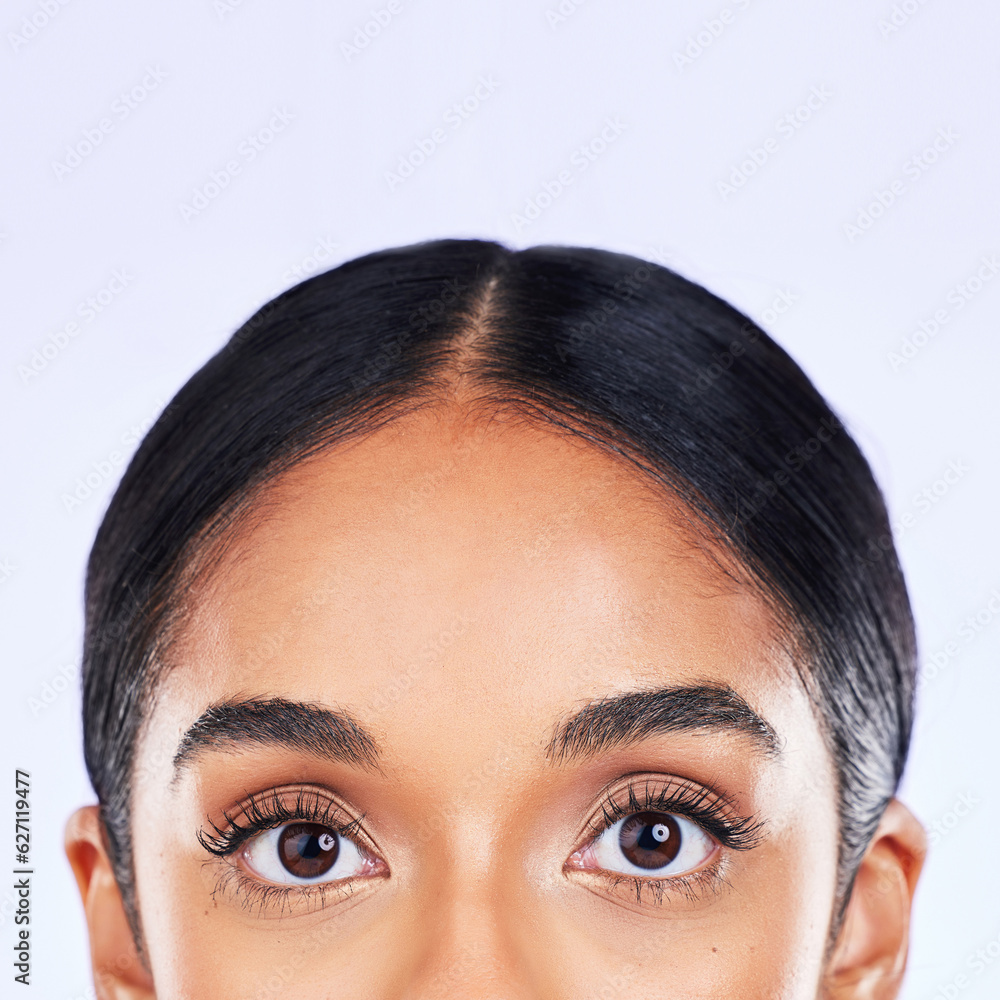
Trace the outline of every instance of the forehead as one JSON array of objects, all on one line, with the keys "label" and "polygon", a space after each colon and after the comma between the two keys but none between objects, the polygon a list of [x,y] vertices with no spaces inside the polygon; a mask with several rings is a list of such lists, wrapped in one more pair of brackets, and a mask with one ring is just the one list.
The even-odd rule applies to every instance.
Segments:
[{"label": "forehead", "polygon": [[429,726],[450,712],[456,723],[507,738],[519,727],[534,740],[541,724],[583,700],[666,683],[716,682],[732,686],[751,702],[786,698],[794,676],[763,602],[724,553],[713,552],[692,526],[691,516],[627,462],[567,432],[514,419],[471,420],[454,410],[420,410],[352,443],[337,446],[283,473],[192,594],[164,688],[174,702],[174,725],[192,722],[208,704],[233,696],[272,695],[339,705],[378,728],[423,719]]}]

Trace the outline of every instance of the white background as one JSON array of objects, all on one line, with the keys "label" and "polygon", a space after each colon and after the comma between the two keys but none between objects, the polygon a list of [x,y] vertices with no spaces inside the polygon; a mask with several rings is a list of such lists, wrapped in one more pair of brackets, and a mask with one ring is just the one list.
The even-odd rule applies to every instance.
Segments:
[{"label": "white background", "polygon": [[[847,422],[871,460],[895,521],[912,515],[897,539],[919,623],[924,678],[916,737],[902,795],[937,836],[917,897],[906,998],[1000,996],[1000,959],[978,975],[969,963],[978,948],[1000,953],[1000,870],[996,861],[998,672],[1000,569],[996,523],[1000,281],[983,261],[998,252],[998,5],[986,0],[867,0],[686,2],[564,1],[528,1],[394,0],[395,13],[353,52],[347,49],[384,1],[176,0],[151,6],[115,0],[43,1],[5,0],[0,10],[3,164],[0,191],[0,386],[5,452],[0,547],[5,766],[32,772],[35,995],[60,1000],[91,995],[83,916],[61,844],[66,815],[93,798],[82,765],[77,684],[84,564],[96,527],[136,438],[182,384],[265,298],[305,276],[370,250],[442,236],[482,236],[520,247],[544,242],[595,245],[662,260],[752,314],[799,361]],[[398,184],[388,177],[436,128],[445,139]],[[117,270],[128,282],[89,320],[79,306],[108,286]],[[492,92],[464,118],[448,111],[474,93],[480,77],[493,79]],[[565,169],[571,180],[531,221],[528,206]],[[10,891],[0,888],[3,954],[11,949]],[[211,180],[230,160],[240,167],[221,191]],[[89,475],[96,487],[72,508],[67,499]],[[613,142],[597,142],[608,118],[620,123]],[[87,156],[86,132],[111,124]],[[933,337],[920,330],[940,309],[944,318]],[[276,110],[291,120],[266,142]],[[209,198],[201,212],[187,212],[199,190]],[[241,144],[259,133],[260,152]]]}]

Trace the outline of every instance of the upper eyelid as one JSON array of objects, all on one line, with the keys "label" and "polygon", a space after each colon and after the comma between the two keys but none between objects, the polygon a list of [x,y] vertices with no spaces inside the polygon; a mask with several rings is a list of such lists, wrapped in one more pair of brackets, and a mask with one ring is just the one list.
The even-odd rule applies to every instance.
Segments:
[{"label": "upper eyelid", "polygon": [[[623,817],[655,806],[662,811],[684,816],[695,823],[724,847],[735,850],[751,850],[763,840],[765,823],[754,816],[742,816],[735,809],[728,797],[689,780],[666,775],[641,774],[621,778],[610,784],[602,794],[598,813],[594,814],[587,825],[592,838],[600,835]],[[660,785],[659,794],[650,795],[650,785]],[[618,801],[626,793],[628,797],[628,804],[624,806]],[[642,795],[635,794],[642,785]]]},{"label": "upper eyelid", "polygon": [[[204,827],[197,834],[198,841],[206,850],[218,857],[224,857],[234,853],[254,836],[297,820],[322,823],[344,836],[354,840],[361,834],[364,815],[354,815],[330,793],[317,788],[276,788],[254,793],[247,793],[239,805],[232,809],[223,810],[223,821],[221,825],[210,819],[207,824],[214,833],[208,833]],[[302,806],[307,796],[312,798],[315,807],[307,810]],[[295,796],[295,802],[289,806],[285,801],[285,796]],[[318,804],[323,799],[327,800],[323,811],[319,811]],[[239,820],[247,818],[251,821],[241,824]],[[340,820],[352,816],[346,823]]]}]

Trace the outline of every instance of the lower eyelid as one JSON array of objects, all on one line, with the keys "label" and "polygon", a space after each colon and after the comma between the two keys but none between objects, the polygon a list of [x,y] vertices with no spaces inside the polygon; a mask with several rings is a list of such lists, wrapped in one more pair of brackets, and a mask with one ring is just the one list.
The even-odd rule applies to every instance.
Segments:
[{"label": "lower eyelid", "polygon": [[268,916],[285,917],[316,911],[350,896],[351,892],[344,882],[331,882],[308,885],[300,885],[292,883],[280,885],[268,882],[247,873],[231,861],[217,862],[223,866],[217,874],[212,899],[223,898],[255,916],[262,917]]},{"label": "lower eyelid", "polygon": [[612,896],[622,901],[642,907],[667,905],[679,903],[694,904],[718,895],[732,885],[729,881],[729,860],[721,847],[717,847],[713,860],[701,868],[675,876],[657,877],[645,877],[599,869],[563,867],[567,874],[575,874],[587,888],[604,898]]},{"label": "lower eyelid", "polygon": [[230,903],[259,918],[277,918],[304,915],[332,906],[359,901],[366,896],[365,888],[374,887],[389,874],[387,866],[370,874],[312,883],[274,883],[244,869],[239,860],[237,856],[216,859],[203,863],[207,878],[211,879],[210,891],[213,899]]}]

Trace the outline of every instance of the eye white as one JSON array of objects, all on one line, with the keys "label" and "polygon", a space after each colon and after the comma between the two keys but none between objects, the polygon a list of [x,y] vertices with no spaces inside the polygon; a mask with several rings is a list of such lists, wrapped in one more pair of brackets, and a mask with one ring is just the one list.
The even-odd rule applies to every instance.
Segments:
[{"label": "eye white", "polygon": [[[595,867],[607,871],[654,878],[682,874],[700,867],[712,854],[717,846],[715,840],[693,821],[682,815],[668,814],[680,832],[680,845],[675,857],[660,867],[644,867],[633,863],[624,853],[621,840],[623,826],[634,818],[634,814],[622,818],[596,838],[583,854],[588,867]],[[652,824],[649,834],[654,842],[663,842],[670,836],[666,824]]]},{"label": "eye white", "polygon": [[333,831],[322,833],[318,839],[323,850],[329,850],[336,842],[339,846],[337,857],[330,869],[315,877],[308,878],[295,875],[283,865],[279,851],[279,840],[283,832],[291,823],[262,832],[246,842],[241,853],[246,864],[255,874],[268,881],[281,884],[308,885],[338,880],[364,874],[370,866],[370,862],[354,842]]}]

